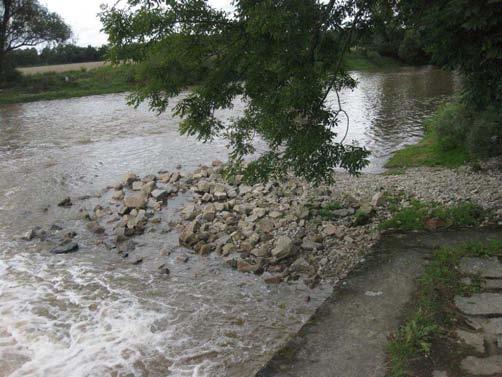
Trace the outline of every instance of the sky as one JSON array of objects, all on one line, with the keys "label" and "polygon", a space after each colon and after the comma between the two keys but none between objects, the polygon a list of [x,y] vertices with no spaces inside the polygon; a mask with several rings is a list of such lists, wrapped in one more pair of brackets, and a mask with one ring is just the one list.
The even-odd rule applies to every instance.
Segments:
[{"label": "sky", "polygon": [[[100,5],[103,4],[113,5],[117,0],[41,0],[40,2],[48,7],[49,10],[57,13],[72,27],[73,33],[73,38],[72,42],[78,45],[85,46],[90,45],[99,46],[107,43],[107,36],[100,31],[102,25],[97,15],[100,11]],[[231,10],[231,0],[209,0],[209,3],[216,8],[222,8],[227,10]]]}]

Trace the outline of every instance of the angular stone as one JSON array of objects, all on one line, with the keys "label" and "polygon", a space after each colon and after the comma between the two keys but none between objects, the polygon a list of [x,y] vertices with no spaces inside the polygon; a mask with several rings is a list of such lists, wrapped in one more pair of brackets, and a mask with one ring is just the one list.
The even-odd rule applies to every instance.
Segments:
[{"label": "angular stone", "polygon": [[455,303],[459,310],[468,315],[502,315],[502,294],[490,293],[482,293],[478,294],[475,294],[470,297],[455,296]]},{"label": "angular stone", "polygon": [[156,189],[152,191],[151,196],[157,201],[166,202],[169,196],[169,192],[166,190],[158,189]]},{"label": "angular stone", "polygon": [[478,274],[484,278],[502,278],[502,265],[499,261],[497,257],[485,258],[480,258],[464,257],[460,262],[460,271],[465,274]]},{"label": "angular stone", "polygon": [[484,353],[485,349],[484,344],[484,338],[483,334],[470,332],[458,329],[456,332],[457,337],[463,341],[463,342],[472,347],[477,351],[475,352]]},{"label": "angular stone", "polygon": [[482,358],[471,356],[466,357],[461,363],[462,369],[471,374],[475,376],[490,376],[500,374],[502,374],[502,355],[494,355],[486,358]]},{"label": "angular stone", "polygon": [[154,181],[150,181],[144,184],[143,185],[141,189],[146,195],[150,195],[155,188],[156,186],[156,182]]},{"label": "angular stone", "polygon": [[274,249],[272,249],[272,256],[276,258],[278,260],[286,258],[291,255],[291,254],[293,250],[293,242],[289,237],[285,236],[281,236],[276,241]]},{"label": "angular stone", "polygon": [[147,202],[147,198],[145,194],[142,192],[135,192],[133,193],[129,193],[125,196],[124,201],[125,206],[128,208],[144,208]]},{"label": "angular stone", "polygon": [[312,274],[315,273],[315,268],[308,263],[303,257],[299,257],[290,267],[290,269],[298,273]]},{"label": "angular stone", "polygon": [[218,191],[213,194],[215,199],[218,201],[226,200],[227,196],[226,192],[222,192]]}]

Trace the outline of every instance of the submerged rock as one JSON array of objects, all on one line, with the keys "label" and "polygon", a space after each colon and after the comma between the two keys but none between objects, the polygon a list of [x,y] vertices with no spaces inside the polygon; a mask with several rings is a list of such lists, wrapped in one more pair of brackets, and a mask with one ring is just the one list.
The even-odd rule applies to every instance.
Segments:
[{"label": "submerged rock", "polygon": [[66,197],[58,203],[58,206],[61,207],[71,207],[73,205],[72,201],[70,197]]},{"label": "submerged rock", "polygon": [[75,242],[67,242],[52,249],[49,251],[53,254],[65,254],[75,252],[79,250],[79,245]]}]

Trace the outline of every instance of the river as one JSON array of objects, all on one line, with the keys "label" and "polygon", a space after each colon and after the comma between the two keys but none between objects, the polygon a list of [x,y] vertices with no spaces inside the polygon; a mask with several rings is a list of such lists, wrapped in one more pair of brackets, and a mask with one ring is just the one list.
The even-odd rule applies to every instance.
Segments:
[{"label": "river", "polygon": [[[252,376],[292,334],[296,332],[332,291],[324,285],[312,291],[301,284],[265,285],[259,277],[239,273],[227,268],[217,256],[201,257],[190,254],[189,263],[178,263],[177,256],[189,252],[178,247],[176,235],[171,233],[148,234],[140,237],[138,251],[146,260],[141,266],[134,266],[116,254],[96,244],[86,231],[78,211],[58,208],[55,204],[65,196],[91,195],[118,181],[129,171],[147,174],[181,165],[187,171],[227,156],[225,142],[219,139],[207,145],[177,134],[178,119],[166,114],[157,117],[144,106],[134,110],[125,105],[125,95],[119,94],[56,101],[0,106],[0,377],[42,376],[46,377],[205,376]],[[373,152],[367,172],[380,172],[389,156],[404,145],[417,141],[423,134],[422,121],[459,88],[459,81],[448,73],[427,67],[401,69],[391,72],[353,73],[359,84],[355,90],[342,92],[343,106],[352,118],[347,140],[355,140]],[[81,250],[73,255],[58,256],[50,255],[43,243],[21,241],[18,237],[36,225],[48,227],[56,223],[78,231]],[[223,117],[238,116],[244,106],[237,102],[233,110],[222,113]],[[169,205],[166,221],[185,198],[181,197]],[[156,268],[166,262],[171,270],[171,276],[161,275]]]}]

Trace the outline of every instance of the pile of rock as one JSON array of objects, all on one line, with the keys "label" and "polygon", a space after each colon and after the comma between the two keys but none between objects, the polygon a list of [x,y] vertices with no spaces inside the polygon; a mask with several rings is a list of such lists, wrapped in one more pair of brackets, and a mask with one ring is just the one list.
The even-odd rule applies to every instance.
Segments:
[{"label": "pile of rock", "polygon": [[[292,176],[285,180],[250,186],[242,182],[242,176],[237,176],[228,183],[221,175],[221,165],[217,162],[211,167],[202,167],[189,177],[193,199],[180,213],[187,223],[179,227],[181,245],[191,248],[201,255],[216,252],[224,257],[229,265],[243,272],[266,273],[264,279],[269,282],[302,278],[312,285],[322,277],[343,275],[361,259],[379,237],[376,225],[372,220],[376,208],[383,203],[383,194],[377,191],[371,202],[359,202],[350,196],[339,193],[327,186],[315,187]],[[336,202],[336,209],[330,209]]]}]

